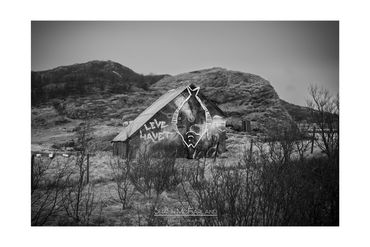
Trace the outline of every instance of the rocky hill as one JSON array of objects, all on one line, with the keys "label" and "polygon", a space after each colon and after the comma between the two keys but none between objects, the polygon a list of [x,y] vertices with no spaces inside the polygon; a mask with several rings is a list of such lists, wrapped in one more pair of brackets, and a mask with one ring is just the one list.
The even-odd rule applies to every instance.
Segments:
[{"label": "rocky hill", "polygon": [[[243,120],[249,120],[253,131],[262,132],[270,127],[289,126],[296,121],[309,120],[311,114],[307,108],[294,105],[280,99],[276,92],[269,82],[261,77],[253,74],[228,70],[221,68],[213,68],[185,73],[174,76],[164,75],[141,75],[122,65],[111,61],[92,61],[85,63],[59,67],[46,71],[32,72],[31,88],[32,92],[32,105],[36,106],[42,103],[53,107],[70,119],[81,119],[87,116],[106,121],[113,119],[128,121],[132,120],[141,112],[165,92],[184,83],[193,83],[201,87],[200,92],[227,114],[229,124],[237,130]],[[34,127],[39,123],[45,123],[43,117],[33,118]],[[54,99],[63,99],[58,101]]]},{"label": "rocky hill", "polygon": [[[74,133],[85,119],[89,119],[94,129],[94,138],[98,150],[111,150],[111,140],[121,131],[124,124],[134,119],[165,92],[183,83],[193,83],[201,87],[200,93],[207,97],[227,114],[228,118],[227,124],[237,131],[242,129],[241,124],[243,120],[249,120],[253,131],[257,134],[263,132],[270,127],[288,126],[296,121],[302,121],[309,117],[309,109],[297,106],[281,100],[274,89],[268,81],[256,75],[218,68],[214,68],[190,72],[174,76],[162,75],[156,75],[143,76],[117,63],[109,61],[93,61],[88,63],[59,67],[48,71],[32,72],[32,108],[31,112],[32,136],[32,150],[48,150],[69,148],[75,137]],[[230,138],[229,142],[233,142],[240,139]],[[230,135],[237,135],[236,131],[231,131]]]},{"label": "rocky hill", "polygon": [[64,98],[68,96],[84,96],[94,94],[117,94],[141,90],[147,90],[149,86],[167,75],[145,75],[139,74],[128,68],[118,63],[110,61],[90,61],[90,62],[59,67],[49,70],[43,71],[31,72],[31,95],[32,105],[35,105],[46,102],[51,99],[58,98]]},{"label": "rocky hill", "polygon": [[271,127],[286,127],[294,123],[293,119],[282,104],[280,99],[276,92],[269,82],[257,75],[228,70],[221,68],[211,68],[182,74],[170,77],[166,77],[155,83],[151,88],[155,90],[167,91],[169,89],[174,88],[184,83],[193,83],[201,88],[202,94],[215,103],[229,116],[229,122],[237,122],[241,120],[249,120],[253,129],[257,131],[263,131]]}]

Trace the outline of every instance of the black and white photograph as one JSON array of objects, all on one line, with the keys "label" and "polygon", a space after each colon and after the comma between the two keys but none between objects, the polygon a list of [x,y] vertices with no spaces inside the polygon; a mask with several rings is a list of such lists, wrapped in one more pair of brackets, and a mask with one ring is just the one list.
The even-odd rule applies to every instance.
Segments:
[{"label": "black and white photograph", "polygon": [[339,194],[339,25],[339,20],[323,21],[45,21],[31,20],[31,153],[30,168],[31,226],[303,226],[339,226],[340,219]]},{"label": "black and white photograph", "polygon": [[15,0],[2,3],[0,19],[1,115],[0,246],[77,247],[147,246],[206,247],[228,246],[287,247],[369,246],[368,230],[370,201],[370,168],[368,160],[370,134],[367,129],[370,85],[367,79],[370,37],[367,5],[362,0],[344,1],[240,0],[159,0],[155,1],[95,0],[33,1]]}]

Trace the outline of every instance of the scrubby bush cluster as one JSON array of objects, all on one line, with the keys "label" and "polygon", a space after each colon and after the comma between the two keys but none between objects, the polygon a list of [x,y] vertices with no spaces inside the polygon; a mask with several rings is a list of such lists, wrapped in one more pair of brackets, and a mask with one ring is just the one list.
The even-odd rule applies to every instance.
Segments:
[{"label": "scrubby bush cluster", "polygon": [[98,202],[94,192],[94,183],[88,184],[86,180],[86,157],[79,155],[76,158],[62,161],[56,160],[36,159],[33,166],[31,198],[32,203],[31,212],[31,224],[35,226],[39,225],[54,224],[49,222],[56,222],[63,225],[89,225],[92,223],[91,218],[93,212],[98,205]]},{"label": "scrubby bush cluster", "polygon": [[274,225],[339,225],[339,212],[338,161],[330,160],[326,157],[300,160],[276,159],[270,153],[260,156],[257,151],[251,157],[247,151],[237,164],[220,164],[211,168],[207,175],[205,162],[199,162],[197,166],[189,170],[185,178],[183,187],[186,192],[186,199],[191,206],[200,209],[204,212],[208,210],[217,210],[217,217],[208,217],[201,219],[201,224],[208,225],[235,225],[246,226],[261,225],[265,226]]},{"label": "scrubby bush cluster", "polygon": [[[36,177],[32,191],[33,210],[32,225],[48,224],[48,220],[59,218],[58,224],[81,225],[109,224],[104,218],[104,205],[119,204],[123,215],[129,218],[140,217],[140,223],[125,222],[121,224],[162,225],[172,225],[174,220],[183,225],[253,226],[326,225],[339,225],[339,159],[325,156],[315,158],[291,157],[297,140],[291,140],[276,140],[265,143],[257,143],[253,152],[246,148],[242,156],[234,162],[223,159],[210,159],[204,158],[193,161],[191,165],[180,164],[170,156],[145,152],[140,153],[136,159],[115,159],[110,162],[112,183],[108,196],[103,202],[96,197],[94,182],[86,184],[83,165],[72,172],[62,165],[59,166],[59,172],[53,172],[54,176],[41,182],[40,177]],[[216,212],[217,216],[201,217],[187,216],[172,218],[154,215],[157,209],[165,206],[163,198],[170,194],[175,195],[178,205],[184,208],[192,208],[204,212],[211,211]],[[43,176],[42,167],[39,173]],[[136,211],[138,216],[133,215]]]},{"label": "scrubby bush cluster", "polygon": [[98,203],[95,197],[94,183],[88,183],[88,170],[87,161],[89,153],[92,151],[92,145],[91,128],[89,122],[85,122],[77,133],[76,148],[75,156],[62,161],[56,157],[56,158],[33,159],[31,182],[31,199],[32,203],[31,212],[31,225],[43,225],[52,220],[56,221],[60,224],[77,225],[90,225],[92,222],[91,216]]}]

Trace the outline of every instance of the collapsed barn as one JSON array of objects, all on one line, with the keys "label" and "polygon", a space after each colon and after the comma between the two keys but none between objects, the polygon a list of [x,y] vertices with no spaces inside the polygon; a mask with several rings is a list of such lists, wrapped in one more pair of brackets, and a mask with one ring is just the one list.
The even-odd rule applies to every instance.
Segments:
[{"label": "collapsed barn", "polygon": [[145,110],[113,139],[113,154],[123,158],[135,156],[142,152],[168,151],[177,157],[197,158],[198,157],[214,157],[226,151],[226,123],[225,114],[212,102],[208,100],[201,94],[200,89],[193,84],[185,84],[169,91],[163,95]]}]

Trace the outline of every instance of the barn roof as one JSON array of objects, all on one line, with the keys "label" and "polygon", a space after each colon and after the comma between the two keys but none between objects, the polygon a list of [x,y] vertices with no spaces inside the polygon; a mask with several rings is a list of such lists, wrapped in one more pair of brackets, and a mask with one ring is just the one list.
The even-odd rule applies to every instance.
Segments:
[{"label": "barn roof", "polygon": [[145,110],[133,121],[125,128],[113,139],[113,142],[118,142],[125,141],[131,136],[138,130],[149,120],[159,111],[180,94],[187,88],[188,84],[187,84],[174,89],[170,90],[159,98],[151,105]]}]

